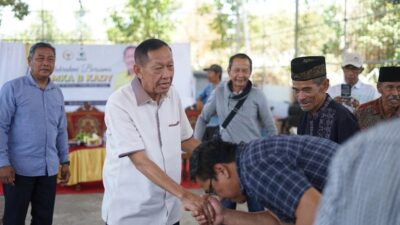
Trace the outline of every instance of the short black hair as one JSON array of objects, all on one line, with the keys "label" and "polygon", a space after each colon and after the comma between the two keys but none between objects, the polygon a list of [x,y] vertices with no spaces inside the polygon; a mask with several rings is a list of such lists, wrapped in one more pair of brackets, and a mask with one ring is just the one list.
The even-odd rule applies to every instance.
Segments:
[{"label": "short black hair", "polygon": [[31,47],[29,51],[29,54],[28,59],[32,59],[32,58],[35,53],[36,49],[41,48],[48,48],[52,50],[54,54],[55,57],[56,55],[56,51],[54,47],[50,44],[45,42],[38,42],[31,46]]},{"label": "short black hair", "polygon": [[197,178],[204,180],[212,178],[216,178],[216,174],[213,168],[215,164],[220,163],[227,163],[234,162],[236,157],[236,152],[237,144],[232,143],[223,141],[219,139],[211,139],[213,140],[206,141],[202,143],[194,150],[192,155],[190,159],[190,176],[191,180],[195,180]]},{"label": "short black hair", "polygon": [[249,60],[250,64],[250,72],[252,72],[252,61],[250,57],[246,54],[242,53],[238,53],[230,57],[229,61],[228,70],[229,71],[230,71],[234,60],[236,58],[246,59]]},{"label": "short black hair", "polygon": [[136,64],[143,65],[147,62],[148,58],[148,52],[151,51],[159,49],[165,46],[169,48],[171,50],[170,46],[165,42],[159,39],[158,39],[150,38],[152,39],[148,39],[140,43],[136,48],[134,56]]}]

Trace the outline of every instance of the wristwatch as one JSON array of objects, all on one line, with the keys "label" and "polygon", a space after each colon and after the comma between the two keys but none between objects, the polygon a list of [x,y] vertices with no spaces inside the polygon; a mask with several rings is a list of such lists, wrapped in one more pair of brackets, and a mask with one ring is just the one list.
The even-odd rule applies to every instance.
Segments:
[{"label": "wristwatch", "polygon": [[70,161],[66,161],[66,162],[61,163],[61,165],[68,165],[69,166],[70,165]]}]

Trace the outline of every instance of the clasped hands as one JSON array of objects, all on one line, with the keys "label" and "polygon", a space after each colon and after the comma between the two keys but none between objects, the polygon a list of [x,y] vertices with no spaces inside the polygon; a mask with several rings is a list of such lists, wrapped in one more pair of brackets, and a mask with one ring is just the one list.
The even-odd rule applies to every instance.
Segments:
[{"label": "clasped hands", "polygon": [[224,210],[219,201],[219,200],[212,196],[207,194],[200,196],[196,195],[192,193],[188,192],[188,196],[184,197],[182,200],[185,211],[191,211],[191,214],[196,220],[200,225],[218,225],[223,223],[223,214]]}]

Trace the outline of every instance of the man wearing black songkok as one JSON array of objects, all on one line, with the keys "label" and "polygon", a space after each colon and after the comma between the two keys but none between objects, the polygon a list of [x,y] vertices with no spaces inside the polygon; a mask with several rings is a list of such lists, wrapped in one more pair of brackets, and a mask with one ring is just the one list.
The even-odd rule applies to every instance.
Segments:
[{"label": "man wearing black songkok", "polygon": [[368,128],[382,121],[394,118],[400,118],[400,67],[393,67],[381,67],[379,71],[379,76],[377,86],[378,91],[381,95],[381,97],[367,103],[360,105],[356,112],[360,127],[363,129]]},{"label": "man wearing black songkok", "polygon": [[359,130],[359,128],[356,117],[342,105],[335,102],[326,92],[329,86],[329,81],[326,77],[326,69],[325,58],[322,56],[309,56],[305,57],[300,57],[296,58],[291,61],[291,75],[293,87],[292,87],[295,92],[295,95],[300,105],[301,109],[305,112],[300,120],[297,134],[301,135],[311,135],[329,139],[337,143],[342,143]]}]

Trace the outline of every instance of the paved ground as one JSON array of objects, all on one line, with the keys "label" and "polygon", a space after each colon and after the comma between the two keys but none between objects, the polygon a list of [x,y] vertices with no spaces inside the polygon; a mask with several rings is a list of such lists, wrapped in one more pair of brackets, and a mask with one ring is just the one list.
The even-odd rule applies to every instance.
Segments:
[{"label": "paved ground", "polygon": [[[102,198],[103,194],[76,194],[72,195],[57,195],[53,225],[105,225],[101,218],[101,211],[100,213]],[[190,215],[190,213],[184,211],[184,216],[180,223],[182,225],[193,225],[197,224],[194,219]],[[3,196],[0,196],[0,219],[3,214],[4,200]],[[199,194],[203,192],[199,189],[193,190],[192,191]],[[30,224],[30,215],[27,216],[26,224]],[[245,205],[240,205],[239,208],[241,209],[245,209]]]}]

